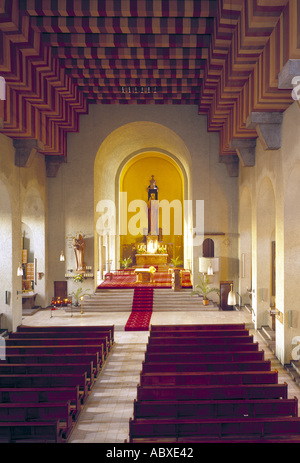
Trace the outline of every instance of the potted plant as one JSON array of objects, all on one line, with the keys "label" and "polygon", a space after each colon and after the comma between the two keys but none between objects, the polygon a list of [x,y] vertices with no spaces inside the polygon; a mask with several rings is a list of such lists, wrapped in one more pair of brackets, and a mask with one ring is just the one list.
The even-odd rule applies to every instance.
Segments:
[{"label": "potted plant", "polygon": [[175,267],[173,268],[180,267],[181,267],[183,263],[183,261],[179,259],[179,256],[175,257],[177,258],[171,258],[171,266]]},{"label": "potted plant", "polygon": [[79,299],[81,299],[81,297],[87,296],[91,297],[91,294],[88,292],[91,290],[87,290],[83,292],[83,289],[80,287],[79,287],[76,292],[71,292],[70,296],[72,296],[72,301],[74,297],[74,306],[79,306]]},{"label": "potted plant", "polygon": [[199,291],[193,291],[192,294],[196,294],[201,295],[199,294],[200,292],[203,296],[203,303],[204,305],[208,305],[209,301],[207,295],[212,292],[216,292],[219,295],[220,291],[218,288],[210,287],[209,283],[209,279],[208,275],[203,274],[203,277],[199,274],[200,283],[196,285],[196,288],[199,288]]}]

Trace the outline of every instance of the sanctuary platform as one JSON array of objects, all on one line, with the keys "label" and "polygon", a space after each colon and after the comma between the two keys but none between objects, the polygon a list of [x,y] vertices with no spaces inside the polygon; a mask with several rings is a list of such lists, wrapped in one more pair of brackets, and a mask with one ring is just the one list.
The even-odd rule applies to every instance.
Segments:
[{"label": "sanctuary platform", "polygon": [[[167,270],[163,271],[156,271],[153,275],[150,281],[146,281],[142,280],[138,281],[135,270],[137,269],[131,268],[133,269],[119,270],[106,274],[105,279],[96,289],[117,288],[126,288],[147,287],[147,288],[151,287],[172,288],[172,273]],[[187,270],[181,270],[181,282],[182,288],[192,288],[191,273]]]}]

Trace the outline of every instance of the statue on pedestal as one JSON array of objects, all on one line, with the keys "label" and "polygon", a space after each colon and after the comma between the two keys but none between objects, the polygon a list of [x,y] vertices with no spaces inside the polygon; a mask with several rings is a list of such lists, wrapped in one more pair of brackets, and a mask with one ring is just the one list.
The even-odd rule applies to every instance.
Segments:
[{"label": "statue on pedestal", "polygon": [[158,203],[155,201],[158,201],[158,188],[155,181],[154,176],[153,174],[150,181],[150,184],[147,189],[148,189],[148,234],[154,235],[158,235],[159,209]]},{"label": "statue on pedestal", "polygon": [[74,237],[72,243],[75,254],[76,262],[76,271],[84,271],[86,266],[86,265],[84,261],[85,245],[85,241],[80,233],[77,237]]}]

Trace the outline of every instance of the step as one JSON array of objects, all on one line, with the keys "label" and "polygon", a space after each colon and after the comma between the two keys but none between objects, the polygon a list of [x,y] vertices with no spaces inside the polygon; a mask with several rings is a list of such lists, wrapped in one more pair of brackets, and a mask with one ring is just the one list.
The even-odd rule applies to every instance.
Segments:
[{"label": "step", "polygon": [[275,331],[270,328],[271,327],[265,326],[263,326],[259,329],[257,329],[257,332],[266,344],[275,355],[276,348],[275,335]]},{"label": "step", "polygon": [[[116,289],[110,288],[98,290],[93,294],[91,298],[86,297],[83,301],[83,310],[87,312],[91,311],[109,312],[113,311],[118,312],[130,312],[133,305],[138,306],[153,302],[153,311],[163,311],[206,310],[219,310],[218,305],[211,301],[206,307],[203,303],[203,298],[196,295],[192,295],[192,289],[183,289],[180,291],[176,291],[166,288],[153,288],[153,294],[144,296],[145,293],[143,291],[143,298],[139,298],[138,292],[133,289]],[[66,308],[66,311],[70,311],[70,308]],[[80,310],[80,305],[76,308]]]},{"label": "step", "polygon": [[293,364],[294,363],[293,361],[289,364],[285,364],[284,367],[285,369],[296,384],[300,387],[300,375],[298,371],[299,365],[298,366],[296,369]]}]

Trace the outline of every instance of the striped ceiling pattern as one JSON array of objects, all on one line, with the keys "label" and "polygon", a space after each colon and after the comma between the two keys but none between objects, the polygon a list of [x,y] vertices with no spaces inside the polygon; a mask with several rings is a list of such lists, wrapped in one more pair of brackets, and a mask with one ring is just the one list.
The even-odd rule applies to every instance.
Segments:
[{"label": "striped ceiling pattern", "polygon": [[220,132],[220,155],[236,156],[236,152],[229,147],[233,139],[257,139],[257,130],[247,128],[246,121],[250,114],[257,111],[283,111],[293,102],[290,90],[278,89],[278,73],[288,59],[299,59],[299,1],[295,0],[35,0],[0,0],[0,75],[6,79],[6,101],[1,103],[2,114],[0,131],[11,138],[37,140],[39,144],[39,151],[45,154],[47,160],[66,160],[66,133],[79,131],[79,116],[88,112],[89,104],[156,104],[197,105],[199,114],[206,114],[208,131]]}]

